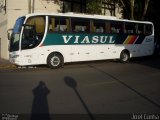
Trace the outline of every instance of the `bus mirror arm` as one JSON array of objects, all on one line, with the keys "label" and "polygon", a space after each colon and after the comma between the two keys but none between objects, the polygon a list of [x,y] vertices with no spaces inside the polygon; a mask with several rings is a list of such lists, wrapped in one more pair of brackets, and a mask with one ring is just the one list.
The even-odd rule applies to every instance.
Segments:
[{"label": "bus mirror arm", "polygon": [[7,32],[8,40],[11,40],[11,33],[13,29],[11,28],[12,29],[8,29]]}]

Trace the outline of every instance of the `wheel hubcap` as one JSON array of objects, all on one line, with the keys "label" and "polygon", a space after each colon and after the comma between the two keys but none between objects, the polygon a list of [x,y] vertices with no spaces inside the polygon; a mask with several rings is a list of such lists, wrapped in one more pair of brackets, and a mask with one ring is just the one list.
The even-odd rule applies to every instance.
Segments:
[{"label": "wheel hubcap", "polygon": [[50,60],[52,66],[58,66],[60,64],[60,60],[59,57],[55,56],[51,58],[51,62]]},{"label": "wheel hubcap", "polygon": [[128,59],[128,55],[127,54],[123,54],[122,58],[123,56],[122,60],[124,61],[127,61]]}]

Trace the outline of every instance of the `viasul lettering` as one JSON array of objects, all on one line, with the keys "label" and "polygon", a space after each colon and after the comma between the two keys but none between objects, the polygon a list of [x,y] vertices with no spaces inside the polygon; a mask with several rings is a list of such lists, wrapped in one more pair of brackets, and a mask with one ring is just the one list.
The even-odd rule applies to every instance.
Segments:
[{"label": "viasul lettering", "polygon": [[81,37],[83,36],[74,35],[76,36],[72,35],[63,35],[62,37],[65,44],[114,44],[115,42],[114,36],[90,36],[92,37],[87,36]]}]

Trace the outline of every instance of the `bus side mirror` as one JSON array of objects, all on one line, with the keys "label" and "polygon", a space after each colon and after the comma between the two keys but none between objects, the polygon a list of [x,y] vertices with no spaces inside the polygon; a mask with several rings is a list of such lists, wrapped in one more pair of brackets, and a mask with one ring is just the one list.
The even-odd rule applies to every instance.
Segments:
[{"label": "bus side mirror", "polygon": [[8,37],[8,40],[11,40],[11,34],[9,33],[7,33]]},{"label": "bus side mirror", "polygon": [[9,29],[8,28],[7,33],[8,40],[11,40],[11,36],[12,32],[13,29]]}]

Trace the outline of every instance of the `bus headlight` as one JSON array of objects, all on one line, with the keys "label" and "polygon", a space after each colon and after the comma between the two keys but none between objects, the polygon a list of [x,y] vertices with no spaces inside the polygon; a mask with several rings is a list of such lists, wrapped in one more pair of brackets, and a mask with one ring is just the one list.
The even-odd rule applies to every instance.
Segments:
[{"label": "bus headlight", "polygon": [[14,55],[10,58],[18,58],[20,56],[18,55]]}]

